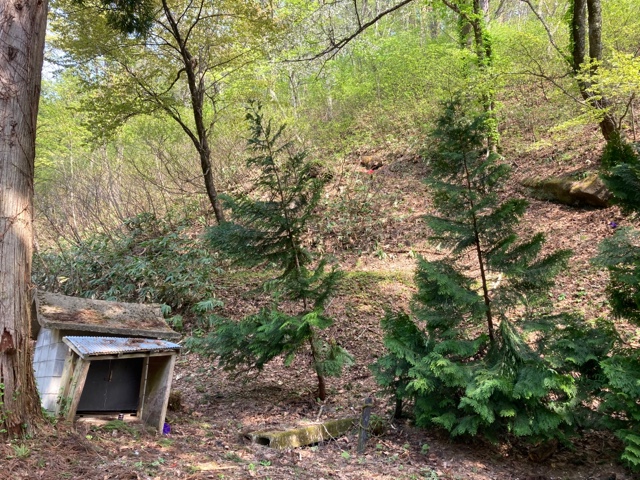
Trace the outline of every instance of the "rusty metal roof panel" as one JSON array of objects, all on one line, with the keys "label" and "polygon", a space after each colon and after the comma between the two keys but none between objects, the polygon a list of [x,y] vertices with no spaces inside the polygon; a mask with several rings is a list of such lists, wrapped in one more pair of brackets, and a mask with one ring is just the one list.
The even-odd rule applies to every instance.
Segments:
[{"label": "rusty metal roof panel", "polygon": [[140,353],[170,351],[178,351],[181,349],[180,345],[164,340],[145,338],[107,337],[71,336],[67,336],[62,339],[68,346],[82,358],[93,356],[112,355],[118,355],[134,353]]}]

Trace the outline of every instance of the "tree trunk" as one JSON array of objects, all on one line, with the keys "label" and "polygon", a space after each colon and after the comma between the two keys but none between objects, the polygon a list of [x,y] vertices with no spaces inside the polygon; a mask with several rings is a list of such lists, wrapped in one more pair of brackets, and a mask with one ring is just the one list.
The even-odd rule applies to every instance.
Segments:
[{"label": "tree trunk", "polygon": [[211,158],[210,149],[206,137],[200,140],[202,146],[199,150],[202,171],[204,176],[205,186],[209,200],[212,206],[218,224],[225,222],[224,212],[220,203],[214,181],[210,156]]},{"label": "tree trunk", "polygon": [[40,404],[34,381],[30,335],[32,286],[30,281],[33,244],[33,190],[36,124],[40,91],[47,9],[47,0],[0,0],[0,434],[11,436],[26,433],[40,418]]},{"label": "tree trunk", "polygon": [[[602,60],[602,23],[601,4],[600,0],[573,0],[573,9],[571,23],[571,30],[572,66],[574,74],[593,75],[597,73],[597,63],[591,63],[588,72],[582,71],[583,66],[587,60],[596,62]],[[595,108],[602,111],[603,115],[599,125],[604,138],[608,141],[614,136],[620,135],[619,127],[614,116],[606,110],[610,104],[606,96],[602,94],[596,98],[591,90],[593,84],[590,80],[578,79],[578,84],[582,98]],[[588,52],[590,57],[586,58],[587,48],[587,39],[589,45]]]},{"label": "tree trunk", "polygon": [[309,338],[309,342],[311,349],[313,366],[317,376],[318,384],[317,398],[318,398],[323,402],[326,398],[326,384],[324,376],[319,365],[320,361],[319,354],[315,347],[315,335],[312,333]]},{"label": "tree trunk", "polygon": [[586,0],[574,0],[571,24],[571,43],[573,68],[574,74],[580,72],[581,66],[585,60],[586,30]]},{"label": "tree trunk", "polygon": [[[589,31],[589,55],[591,59],[600,61],[602,58],[602,40],[601,36],[602,30],[602,17],[601,4],[600,0],[587,0],[588,21]],[[600,122],[601,131],[605,140],[609,141],[614,135],[619,135],[619,128],[615,119],[607,110],[610,104],[606,96],[602,95],[600,99],[594,102],[598,108],[605,112],[603,117]],[[597,65],[592,67],[592,73],[596,73]]]},{"label": "tree trunk", "polygon": [[[485,70],[492,65],[493,58],[491,40],[487,38],[487,27],[489,0],[473,0],[473,19],[471,23],[473,28],[477,59],[480,70]],[[495,110],[495,95],[490,92],[482,95],[483,108],[491,125],[490,133],[488,139],[488,147],[490,151],[497,152],[499,148],[499,134],[497,130],[497,122]]]},{"label": "tree trunk", "polygon": [[204,115],[204,104],[206,89],[204,74],[207,65],[198,65],[198,58],[194,57],[187,45],[188,35],[184,36],[181,32],[178,23],[180,19],[176,20],[166,0],[162,1],[164,13],[170,25],[171,33],[177,44],[183,62],[190,94],[192,111],[196,130],[195,135],[183,122],[179,122],[190,138],[198,151],[207,194],[217,220],[218,224],[223,223],[225,219],[223,210],[218,198],[211,163],[211,152],[208,143],[209,129],[205,126]]},{"label": "tree trunk", "polygon": [[[486,71],[492,64],[493,57],[491,41],[488,36],[486,19],[488,20],[489,0],[472,0],[472,12],[464,7],[464,3],[459,0],[442,0],[445,5],[457,14],[462,25],[460,31],[464,47],[469,38],[471,33],[473,33],[473,40],[478,66],[481,71]],[[497,128],[497,122],[495,112],[495,95],[491,92],[482,95],[481,101],[488,120],[491,126],[488,138],[488,147],[490,151],[495,152],[499,150],[499,134]]]}]

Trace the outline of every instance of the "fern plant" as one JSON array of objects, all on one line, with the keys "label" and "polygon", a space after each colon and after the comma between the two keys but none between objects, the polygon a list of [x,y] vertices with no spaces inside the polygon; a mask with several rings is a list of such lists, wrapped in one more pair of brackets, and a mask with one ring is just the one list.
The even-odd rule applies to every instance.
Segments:
[{"label": "fern plant", "polygon": [[[449,251],[439,260],[419,259],[416,276],[417,291],[411,303],[415,326],[411,342],[407,342],[407,317],[401,314],[385,320],[386,345],[396,364],[386,355],[373,368],[382,384],[389,387],[392,374],[396,378],[397,395],[414,399],[416,420],[421,426],[440,425],[454,435],[464,435],[509,433],[541,439],[560,435],[560,427],[571,421],[570,411],[577,395],[573,376],[559,372],[548,364],[525,335],[529,328],[539,329],[548,315],[546,302],[548,289],[570,255],[568,250],[542,255],[543,237],[540,233],[527,240],[520,240],[514,231],[528,204],[522,199],[501,200],[500,187],[509,175],[509,168],[487,146],[488,129],[484,115],[469,116],[466,112],[469,106],[456,99],[446,105],[432,136],[435,145],[429,156],[432,172],[428,181],[434,206],[439,214],[426,217],[432,232],[431,242]],[[393,366],[401,368],[402,372],[392,372]]]},{"label": "fern plant", "polygon": [[[271,296],[271,304],[256,314],[247,317],[238,322],[223,318],[216,318],[214,331],[208,337],[190,340],[190,346],[218,358],[221,365],[229,370],[242,366],[259,369],[275,357],[285,355],[285,364],[290,364],[298,352],[307,344],[310,348],[313,366],[318,380],[318,398],[326,399],[326,376],[339,376],[343,367],[352,362],[352,357],[336,343],[323,341],[318,333],[333,324],[333,320],[325,314],[325,306],[341,275],[340,271],[330,266],[325,258],[318,259],[303,245],[303,238],[323,190],[325,180],[317,176],[315,165],[307,159],[306,152],[295,151],[291,143],[283,141],[284,126],[273,128],[271,122],[265,120],[259,106],[252,105],[246,114],[252,130],[248,145],[254,155],[247,162],[249,167],[260,171],[252,195],[224,196],[222,200],[226,208],[231,209],[233,221],[224,223],[210,229],[206,237],[213,248],[226,254],[240,264],[248,267],[265,266],[279,270],[279,275],[265,282],[263,287]],[[284,301],[295,307],[283,308]]]}]

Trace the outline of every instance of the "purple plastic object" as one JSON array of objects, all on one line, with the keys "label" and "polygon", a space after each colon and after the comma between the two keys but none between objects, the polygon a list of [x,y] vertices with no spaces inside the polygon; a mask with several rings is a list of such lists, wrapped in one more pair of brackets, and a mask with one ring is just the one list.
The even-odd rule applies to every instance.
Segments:
[{"label": "purple plastic object", "polygon": [[617,228],[618,224],[614,221],[610,222],[609,221],[609,226],[614,229]]},{"label": "purple plastic object", "polygon": [[170,424],[169,424],[165,422],[163,426],[163,435],[168,435],[171,431],[171,429]]}]

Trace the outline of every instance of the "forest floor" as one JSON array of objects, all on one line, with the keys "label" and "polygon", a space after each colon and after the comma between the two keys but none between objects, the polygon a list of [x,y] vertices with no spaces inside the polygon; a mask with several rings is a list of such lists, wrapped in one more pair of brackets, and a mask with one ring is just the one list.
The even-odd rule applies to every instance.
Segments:
[{"label": "forest floor", "polygon": [[[328,308],[337,322],[327,333],[356,357],[356,363],[340,379],[329,379],[327,401],[321,402],[315,398],[316,381],[307,357],[303,354],[288,368],[279,361],[270,362],[258,377],[247,372],[234,377],[218,369],[211,361],[190,352],[180,355],[172,385],[181,402],[174,401],[166,419],[172,430],[167,436],[148,433],[130,417],[98,424],[80,420],[74,427],[63,423],[46,427],[36,438],[16,440],[0,445],[0,463],[5,478],[20,479],[171,479],[388,479],[495,480],[628,479],[635,478],[619,464],[620,444],[612,435],[601,432],[584,432],[540,463],[527,445],[514,439],[496,445],[479,440],[465,442],[452,440],[440,431],[417,429],[409,420],[393,422],[391,402],[381,396],[368,368],[383,350],[379,322],[387,308],[407,308],[412,294],[416,253],[431,258],[446,254],[426,241],[427,233],[422,217],[429,209],[422,180],[428,173],[428,166],[407,152],[384,152],[384,166],[372,171],[361,165],[362,155],[353,155],[336,171],[330,192],[337,200],[326,206],[318,231],[310,234],[317,247],[334,256],[348,275]],[[559,279],[551,295],[558,309],[580,312],[589,320],[609,314],[604,289],[608,277],[589,263],[602,239],[613,233],[610,222],[624,225],[630,223],[615,207],[603,209],[567,206],[529,198],[531,206],[521,226],[523,233],[542,231],[548,236],[547,251],[568,247],[575,252],[569,267]],[[358,455],[356,432],[317,445],[281,450],[247,442],[243,434],[250,431],[288,428],[308,422],[358,416],[365,397],[375,397],[374,413],[388,420],[383,433],[370,439],[363,455]],[[584,139],[581,144],[512,155],[513,180],[504,191],[505,196],[528,195],[518,182],[527,176],[590,171],[597,167],[598,150],[584,146]],[[220,278],[220,297],[226,303],[221,314],[238,317],[256,310],[264,300],[251,295],[254,280],[239,274]],[[360,212],[350,218],[355,204]]]}]

